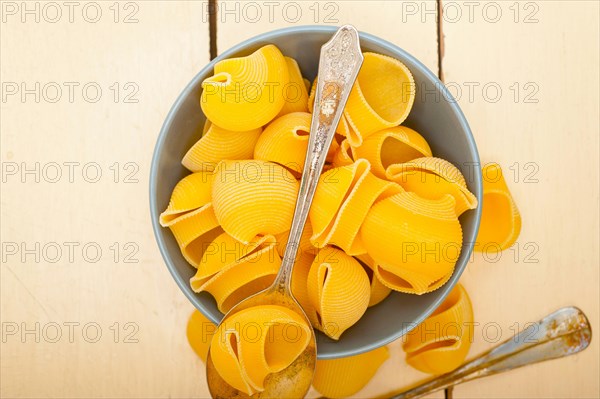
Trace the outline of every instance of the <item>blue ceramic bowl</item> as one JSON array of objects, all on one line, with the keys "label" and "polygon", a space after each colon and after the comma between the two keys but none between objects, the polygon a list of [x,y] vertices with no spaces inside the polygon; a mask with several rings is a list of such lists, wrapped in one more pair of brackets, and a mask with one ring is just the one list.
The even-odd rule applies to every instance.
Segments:
[{"label": "blue ceramic bowl", "polygon": [[[185,88],[172,107],[162,127],[155,149],[151,166],[150,183],[150,210],[155,236],[168,269],[183,292],[196,308],[217,324],[223,316],[217,308],[214,299],[207,293],[196,294],[190,289],[189,280],[195,273],[195,269],[185,261],[170,230],[159,225],[159,215],[168,204],[172,190],[178,181],[189,173],[180,163],[187,150],[200,138],[205,117],[200,109],[201,83],[205,78],[212,75],[215,63],[223,59],[240,56],[246,56],[266,44],[276,44],[284,54],[297,59],[304,76],[311,80],[315,77],[318,65],[320,48],[338,28],[322,26],[302,26],[273,31],[254,37],[224,52],[200,71]],[[397,46],[367,33],[360,33],[361,50],[380,53],[399,59],[409,68],[415,79],[417,91],[413,108],[405,124],[419,132],[426,138],[434,154],[455,164],[464,174],[471,192],[475,194],[481,204],[482,196],[482,181],[477,148],[468,124],[458,105],[436,76],[418,60]],[[383,302],[369,309],[356,325],[347,330],[337,342],[317,332],[318,354],[319,359],[330,359],[354,355],[380,347],[404,335],[431,314],[442,302],[457,282],[468,262],[478,230],[481,213],[481,205],[477,209],[464,213],[460,219],[463,228],[464,242],[463,249],[452,277],[443,287],[433,292],[419,296],[393,292]]]}]

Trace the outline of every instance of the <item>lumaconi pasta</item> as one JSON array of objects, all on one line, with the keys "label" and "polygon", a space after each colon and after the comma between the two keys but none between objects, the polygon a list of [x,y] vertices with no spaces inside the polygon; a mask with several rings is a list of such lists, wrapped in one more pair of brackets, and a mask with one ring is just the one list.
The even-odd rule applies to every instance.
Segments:
[{"label": "lumaconi pasta", "polygon": [[204,239],[211,234],[215,235],[218,230],[219,224],[214,213],[211,201],[211,194],[213,178],[212,173],[204,172],[198,172],[187,176],[180,181],[174,189],[167,208],[159,217],[162,226],[170,228],[181,250],[183,256],[192,266],[197,267],[202,255]]},{"label": "lumaconi pasta", "polygon": [[276,162],[298,173],[303,171],[311,122],[311,114],[304,112],[292,112],[278,118],[271,122],[266,128],[256,144],[254,151],[254,159]]},{"label": "lumaconi pasta", "polygon": [[291,223],[299,186],[293,175],[286,168],[274,163],[257,160],[247,160],[245,161],[222,161],[216,168],[212,192],[213,204],[216,217],[223,229],[238,241],[246,244],[259,235],[271,234],[276,235],[289,230]]},{"label": "lumaconi pasta", "polygon": [[210,124],[210,126],[203,136],[190,148],[182,160],[182,164],[189,170],[193,172],[202,171],[213,171],[220,160],[229,160],[248,159],[252,157],[256,143],[262,131],[262,128],[241,132],[237,132],[225,130],[214,124]]},{"label": "lumaconi pasta", "polygon": [[289,82],[288,66],[284,57],[275,45],[266,45],[249,56],[222,60],[214,65],[214,75],[204,80],[202,84],[201,108],[208,119],[224,129],[235,131],[246,131],[255,129],[263,126],[273,119],[281,110],[285,101],[282,87]]},{"label": "lumaconi pasta", "polygon": [[425,139],[417,132],[407,127],[400,126],[384,129],[373,134],[365,139],[362,145],[352,148],[353,156],[354,159],[364,158],[370,162],[372,167],[372,173],[378,177],[384,179],[386,178],[386,170],[390,165],[402,163],[418,158],[432,156],[431,150]]},{"label": "lumaconi pasta", "polygon": [[370,293],[369,307],[376,305],[385,299],[390,294],[392,290],[388,287],[381,283],[379,279],[375,274],[376,264],[374,260],[367,254],[363,254],[355,257],[364,267],[367,272],[370,282],[371,286]]},{"label": "lumaconi pasta", "polygon": [[216,326],[201,313],[197,310],[194,310],[189,319],[187,325],[186,334],[189,344],[196,354],[200,357],[203,362],[206,362],[211,341],[216,328]]},{"label": "lumaconi pasta", "polygon": [[433,374],[442,374],[452,371],[462,364],[466,357],[470,348],[474,330],[472,305],[467,293],[461,285],[457,284],[443,303],[422,323],[407,335],[403,348],[406,353],[406,360],[409,365],[423,372]]},{"label": "lumaconi pasta", "polygon": [[[269,374],[276,373],[286,368],[304,351],[308,344],[311,336],[310,326],[306,325],[302,317],[288,308],[276,305],[266,305],[243,309],[230,316],[227,321],[220,325],[211,342],[211,358],[220,375],[228,384],[242,392],[251,395],[264,390],[264,380]],[[249,325],[258,326],[257,331],[258,335],[250,339],[243,333]],[[290,327],[294,328],[293,339],[289,339],[287,334]]]},{"label": "lumaconi pasta", "polygon": [[[437,289],[450,279],[462,247],[462,230],[457,216],[479,205],[456,166],[435,157],[423,135],[402,125],[412,108],[416,88],[410,71],[399,61],[381,54],[365,53],[365,60],[339,124],[322,173],[300,242],[291,284],[292,291],[314,327],[337,340],[362,317],[368,307],[381,303],[393,291],[419,295]],[[284,56],[274,45],[267,45],[248,56],[217,62],[213,76],[204,81],[201,106],[207,118],[201,139],[188,150],[181,163],[192,172],[177,184],[166,209],[160,216],[160,224],[171,229],[186,260],[198,270],[189,281],[194,292],[208,292],[214,297],[219,310],[224,313],[244,299],[271,284],[279,269],[289,234],[307,149],[316,85],[305,80],[295,60]],[[227,382],[246,393],[261,392],[265,376],[291,363],[302,348],[282,341],[250,343],[241,340],[240,331],[223,329],[226,339],[215,341],[218,372]],[[315,378],[315,386],[328,396],[348,395],[362,387],[388,355],[384,349],[347,359],[322,364]],[[263,320],[298,321],[277,305],[234,314],[239,322]],[[356,358],[369,363],[359,377],[352,378],[343,370],[354,369]],[[507,210],[506,196],[498,195],[495,203]],[[326,381],[340,373],[349,378],[334,383]],[[488,184],[488,193],[493,196],[501,186]],[[482,232],[479,237],[487,240],[496,238]],[[507,227],[502,232],[516,231]]]},{"label": "lumaconi pasta", "polygon": [[[195,276],[190,279],[192,289],[196,292],[208,292],[215,298],[219,310],[223,313],[227,313],[231,308],[244,299],[270,286],[274,280],[281,263],[281,259],[276,250],[276,242],[274,236],[263,236],[256,242],[244,245],[237,241],[226,233],[223,233],[207,246]],[[229,257],[232,261],[228,261],[228,255],[234,255]]]},{"label": "lumaconi pasta", "polygon": [[362,354],[338,359],[326,360],[317,360],[315,374],[313,380],[313,385],[318,392],[328,398],[339,398],[348,397],[355,394],[363,388],[372,378],[380,367],[389,357],[389,352],[388,347],[384,346]]},{"label": "lumaconi pasta", "polygon": [[[438,200],[428,200],[410,192],[403,192],[391,196],[376,203],[370,210],[361,228],[360,233],[367,252],[376,262],[375,274],[384,285],[401,292],[422,294],[438,288],[437,283],[447,277],[452,271],[460,253],[462,244],[462,229],[454,211],[455,202],[452,196],[446,195]],[[402,221],[401,223],[389,223],[393,220]]]},{"label": "lumaconi pasta", "polygon": [[282,88],[285,102],[282,108],[277,116],[281,116],[293,112],[307,112],[308,110],[307,106],[308,100],[308,90],[304,81],[299,67],[296,61],[290,57],[284,57],[288,68],[289,76],[289,82]]},{"label": "lumaconi pasta", "polygon": [[347,137],[352,146],[360,146],[365,138],[379,130],[390,127],[398,126],[406,119],[412,107],[415,97],[415,84],[411,73],[403,63],[391,57],[379,54],[367,52],[364,56],[364,61],[356,82],[353,87],[344,112],[345,117],[350,127]]},{"label": "lumaconi pasta", "polygon": [[477,236],[475,250],[482,251],[495,251],[504,250],[512,246],[519,236],[521,228],[521,215],[506,184],[500,165],[495,163],[486,164],[482,171],[483,179],[483,204],[480,228]]},{"label": "lumaconi pasta", "polygon": [[369,301],[370,283],[367,274],[359,262],[342,251],[331,247],[327,247],[320,250],[310,268],[307,284],[308,298],[312,307],[316,310],[318,323],[314,326],[333,339],[338,340],[343,332],[358,321],[367,309]]},{"label": "lumaconi pasta", "polygon": [[336,245],[350,255],[359,255],[367,252],[358,233],[363,221],[373,203],[378,199],[402,191],[401,187],[391,182],[378,178],[370,173],[370,164],[365,159],[360,159],[353,164],[329,170],[322,175],[316,190],[314,201],[309,213],[313,231],[311,241],[315,246],[320,248],[329,245]]},{"label": "lumaconi pasta", "polygon": [[424,198],[433,199],[438,199],[447,194],[452,195],[456,203],[456,215],[459,216],[467,210],[476,208],[478,203],[476,197],[468,190],[465,179],[459,169],[447,161],[439,158],[429,157],[419,158],[403,164],[394,164],[389,166],[386,172],[388,179],[395,181],[408,191],[414,192]]}]

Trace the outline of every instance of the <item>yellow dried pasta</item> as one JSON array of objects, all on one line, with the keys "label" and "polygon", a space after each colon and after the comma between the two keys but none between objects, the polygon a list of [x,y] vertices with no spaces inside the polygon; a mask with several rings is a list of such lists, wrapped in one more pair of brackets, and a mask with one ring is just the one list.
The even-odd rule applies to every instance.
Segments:
[{"label": "yellow dried pasta", "polygon": [[452,371],[462,364],[468,354],[472,340],[474,327],[472,305],[466,290],[458,283],[443,303],[422,323],[407,335],[403,347],[406,354],[406,360],[409,365],[423,372],[437,375]]},{"label": "yellow dried pasta", "polygon": [[220,160],[238,160],[251,158],[254,152],[254,148],[262,132],[261,128],[248,131],[235,132],[226,130],[214,124],[210,124],[210,126],[204,135],[187,152],[182,161],[182,165],[191,171],[213,171]]},{"label": "yellow dried pasta", "polygon": [[346,138],[340,144],[333,156],[332,162],[334,167],[339,167],[348,165],[353,164],[354,160],[351,147]]},{"label": "yellow dried pasta", "polygon": [[231,131],[246,131],[256,129],[263,126],[273,119],[280,111],[284,105],[283,86],[289,82],[288,66],[284,57],[276,46],[267,44],[248,56],[222,60],[214,65],[214,75],[206,79],[202,83],[201,108],[204,113],[214,124]]},{"label": "yellow dried pasta", "polygon": [[206,362],[210,345],[213,335],[216,330],[216,326],[201,313],[197,310],[194,310],[187,323],[186,334],[189,344],[196,354],[200,357],[203,362]]},{"label": "yellow dried pasta", "polygon": [[411,73],[403,63],[394,58],[379,54],[367,52],[364,55],[364,61],[349,97],[344,112],[345,117],[350,127],[347,137],[351,145],[355,147],[360,146],[367,137],[379,130],[400,125],[407,117],[412,107],[415,97],[415,83]]},{"label": "yellow dried pasta", "polygon": [[222,161],[216,169],[212,191],[212,202],[216,217],[223,229],[235,239],[246,244],[259,235],[277,235],[290,229],[299,185],[293,175],[286,169],[278,164],[259,160],[246,160],[244,161]]},{"label": "yellow dried pasta", "polygon": [[521,228],[521,215],[509,190],[503,175],[500,165],[495,163],[491,163],[484,166],[482,171],[483,179],[483,203],[481,221],[475,247],[475,251],[493,251],[504,250],[512,246],[519,236]]},{"label": "yellow dried pasta", "polygon": [[382,364],[389,358],[389,352],[388,347],[384,346],[371,351],[357,355],[337,359],[327,360],[317,360],[313,383],[314,388],[322,395],[328,398],[342,398],[352,396],[361,390],[373,377]]},{"label": "yellow dried pasta", "polygon": [[377,265],[375,271],[377,277],[383,284],[396,291],[419,294],[429,292],[440,287],[439,282],[448,278],[453,269],[461,251],[462,241],[462,228],[454,211],[455,202],[452,196],[447,195],[437,200],[428,200],[410,192],[403,192],[391,196],[376,203],[370,210],[361,228],[360,233],[368,254],[372,257]]},{"label": "yellow dried pasta", "polygon": [[197,273],[190,280],[191,287],[196,292],[208,292],[214,297],[221,312],[226,313],[234,306],[245,298],[265,289],[272,284],[281,264],[281,259],[276,250],[276,242],[273,236],[262,237],[255,242],[245,245],[237,241],[225,232],[208,244],[198,268]]},{"label": "yellow dried pasta", "polygon": [[[211,358],[218,373],[229,385],[249,395],[263,391],[265,378],[269,375],[283,370],[289,366],[308,346],[311,335],[310,327],[306,324],[303,318],[291,309],[276,305],[265,305],[244,309],[230,316],[225,322],[220,325],[211,342]],[[294,339],[288,339],[289,328],[294,328]],[[252,339],[248,338],[248,328],[252,328]]]},{"label": "yellow dried pasta", "polygon": [[475,209],[478,203],[477,198],[468,190],[466,182],[462,174],[458,168],[448,161],[439,158],[431,157],[423,157],[401,164],[394,164],[389,166],[386,172],[388,179],[396,182],[408,191],[416,193],[424,198],[433,199],[438,199],[448,194],[453,196],[456,202],[455,212],[457,216],[470,209]]},{"label": "yellow dried pasta", "polygon": [[352,148],[353,159],[363,158],[368,160],[372,167],[372,173],[378,177],[384,179],[386,178],[386,170],[390,165],[395,164],[404,163],[417,158],[433,156],[431,150],[427,142],[419,133],[405,126],[398,126],[378,131],[365,139],[361,146]]},{"label": "yellow dried pasta", "polygon": [[378,178],[370,173],[370,166],[367,160],[361,159],[352,164],[329,170],[321,176],[309,214],[313,229],[311,240],[314,246],[321,248],[327,245],[336,245],[350,255],[357,255],[367,252],[358,233],[362,223],[373,203],[379,198],[399,192],[401,188],[396,184]]},{"label": "yellow dried pasta", "polygon": [[308,112],[307,104],[308,102],[308,93],[307,88],[296,60],[290,57],[284,57],[288,68],[289,76],[289,81],[282,89],[285,102],[277,117],[293,112]]},{"label": "yellow dried pasta", "polygon": [[343,333],[360,319],[368,307],[370,287],[369,278],[359,262],[342,251],[332,247],[327,247],[320,250],[312,264],[309,272],[307,285],[308,297],[312,307],[316,310],[318,321],[315,327],[334,340],[338,340]]},{"label": "yellow dried pasta", "polygon": [[369,307],[374,306],[378,304],[384,300],[390,294],[392,290],[388,287],[379,281],[378,277],[375,273],[376,265],[375,261],[367,254],[363,254],[355,257],[364,267],[367,272],[370,282],[371,287],[370,294]]},{"label": "yellow dried pasta", "polygon": [[292,112],[277,118],[268,125],[259,139],[254,150],[254,159],[275,162],[298,173],[302,173],[304,166],[311,122],[311,114],[304,112]]},{"label": "yellow dried pasta", "polygon": [[316,257],[315,254],[300,254],[297,259],[292,273],[291,290],[295,298],[302,307],[310,322],[313,326],[317,325],[319,321],[316,310],[311,304],[308,293],[308,278],[311,267]]},{"label": "yellow dried pasta", "polygon": [[170,228],[179,246],[183,256],[192,266],[197,267],[204,250],[203,244],[204,240],[217,234],[220,229],[211,202],[211,194],[213,178],[212,173],[204,172],[198,172],[184,177],[174,188],[168,207],[159,217],[160,225]]}]

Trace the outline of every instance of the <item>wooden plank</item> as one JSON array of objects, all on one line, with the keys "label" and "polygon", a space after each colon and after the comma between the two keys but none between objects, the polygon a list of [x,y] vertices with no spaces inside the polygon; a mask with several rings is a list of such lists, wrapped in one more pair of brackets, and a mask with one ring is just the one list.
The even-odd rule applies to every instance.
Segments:
[{"label": "wooden plank", "polygon": [[[1,155],[3,171],[1,219],[2,250],[1,285],[1,314],[3,330],[0,397],[206,397],[208,393],[201,375],[202,363],[189,349],[185,337],[185,325],[192,308],[169,275],[154,240],[148,210],[148,178],[151,156],[161,124],[179,92],[209,59],[207,23],[203,23],[201,2],[151,2],[115,2],[81,3],[73,9],[70,22],[68,6],[55,2],[61,15],[57,20],[56,7],[43,2],[2,2],[1,49],[2,102],[1,107]],[[99,260],[95,262],[97,247],[103,252]],[[21,245],[34,252],[24,256]],[[34,91],[22,98],[23,88]],[[24,328],[40,332],[23,334]],[[19,329],[14,335],[6,335],[13,328]],[[69,87],[73,87],[73,98],[69,99]],[[22,13],[24,6],[34,14]],[[103,174],[94,184],[98,170]],[[22,173],[37,168],[38,172]]]},{"label": "wooden plank", "polygon": [[436,2],[430,0],[419,2],[389,0],[311,1],[286,2],[222,0],[217,3],[217,27],[218,51],[222,52],[240,42],[261,33],[281,28],[305,25],[324,25],[337,26],[347,23],[353,24],[357,29],[373,34],[394,43],[407,51],[424,63],[428,68],[437,73],[438,59],[437,55],[436,14]]},{"label": "wooden plank", "polygon": [[[523,217],[523,229],[517,244],[498,259],[476,255],[462,279],[473,301],[476,320],[480,322],[470,354],[475,355],[494,345],[496,332],[501,332],[499,340],[509,339],[519,329],[562,306],[575,305],[586,311],[595,331],[599,328],[598,165],[599,110],[598,51],[598,3],[586,1],[530,2],[473,2],[471,16],[467,3],[448,2],[443,25],[445,52],[443,67],[446,83],[457,96],[476,138],[482,162],[497,161],[503,166],[508,182]],[[599,396],[599,344],[594,340],[590,347],[581,355],[544,363],[460,386],[454,390],[455,397],[467,398],[574,397],[595,397]],[[473,87],[471,99],[468,88]]]}]

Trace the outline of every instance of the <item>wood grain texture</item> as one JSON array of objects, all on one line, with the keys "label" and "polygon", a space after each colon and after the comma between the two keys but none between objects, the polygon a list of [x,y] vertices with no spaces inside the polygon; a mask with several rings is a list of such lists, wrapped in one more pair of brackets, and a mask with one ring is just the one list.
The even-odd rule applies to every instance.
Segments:
[{"label": "wood grain texture", "polygon": [[[203,366],[187,345],[184,328],[192,308],[165,268],[152,234],[147,195],[149,166],[158,131],[175,97],[209,59],[208,16],[205,2],[140,1],[137,11],[120,3],[117,24],[111,2],[101,2],[102,18],[96,24],[84,20],[81,8],[75,9],[72,24],[64,6],[60,22],[52,23],[29,16],[1,14],[7,20],[0,23],[0,71],[2,84],[0,158],[2,162],[1,213],[2,264],[0,270],[2,339],[0,343],[0,397],[102,398],[208,397]],[[496,260],[476,253],[462,280],[473,301],[477,326],[471,357],[514,334],[515,330],[562,306],[577,305],[587,313],[595,331],[599,331],[598,118],[598,4],[594,2],[533,2],[537,8],[519,2],[518,24],[510,2],[499,2],[503,17],[495,23],[494,5],[477,4],[471,20],[465,3],[445,9],[443,70],[450,90],[456,94],[476,137],[482,161],[500,161],[524,219],[520,242]],[[265,16],[259,21],[230,2],[231,15],[216,19],[219,51],[262,32],[290,25],[348,23],[400,45],[434,71],[438,69],[435,2],[364,1],[314,2],[299,2],[301,13],[298,21],[292,5],[283,17],[284,2],[278,3],[270,20],[266,6],[257,3]],[[599,347],[595,340],[587,351],[571,358],[553,361],[456,387],[454,398],[557,397],[598,397]],[[428,377],[406,366],[399,341],[390,346],[391,355],[374,378],[356,397],[374,397]],[[88,95],[93,98],[96,85],[103,90],[98,102],[87,101],[79,89],[91,82]],[[21,100],[21,82],[29,89],[40,81],[40,102],[31,93]],[[31,249],[39,242],[39,261],[34,254],[12,253],[13,244]],[[38,163],[40,182],[35,182],[35,172],[23,175],[22,168],[34,169]],[[62,87],[62,98],[54,104],[54,84]],[[76,83],[73,102],[68,99],[68,82]],[[66,162],[76,162],[72,184]],[[61,179],[53,184],[55,164],[59,164]],[[97,162],[103,176],[94,184],[96,167]],[[97,246],[103,251],[100,260],[93,262]],[[34,330],[39,322],[39,334],[23,333],[24,329]],[[13,82],[20,92],[7,96]],[[124,183],[131,172],[138,182]],[[128,14],[138,23],[122,23]],[[497,102],[494,96],[498,86],[503,91]],[[54,344],[57,324],[62,337]],[[96,343],[96,326],[103,332]],[[63,252],[55,263],[57,246]],[[120,173],[115,184],[115,162]],[[68,246],[75,248],[71,262]],[[525,24],[527,17],[540,21]],[[114,242],[119,248],[116,260]]]},{"label": "wood grain texture", "polygon": [[[514,2],[496,2],[503,16],[496,22],[493,4],[481,3],[469,21],[466,5],[460,2],[463,17],[455,22],[443,19],[445,42],[444,72],[446,83],[451,89],[463,88],[459,103],[471,126],[483,163],[494,161],[502,165],[510,189],[522,214],[523,228],[517,243],[497,259],[477,253],[461,279],[472,298],[476,322],[482,323],[475,331],[475,341],[470,352],[472,356],[492,346],[497,331],[502,333],[501,340],[512,338],[516,327],[535,320],[563,306],[576,305],[588,315],[594,331],[599,331],[599,230],[598,155],[599,119],[598,2],[580,2],[541,1],[518,3],[519,14],[515,14]],[[590,347],[581,355],[545,363],[456,387],[454,393],[455,398],[523,398],[599,397],[599,344],[594,338]],[[473,97],[469,98],[468,85],[473,87]],[[496,95],[496,88],[501,89],[501,95]]]},{"label": "wood grain texture", "polygon": [[[163,120],[180,91],[209,59],[207,24],[202,22],[202,4],[193,2],[136,2],[135,23],[123,23],[123,18],[135,10],[120,5],[119,23],[114,23],[113,2],[100,2],[102,17],[97,23],[86,22],[81,15],[83,3],[75,10],[70,24],[67,9],[62,7],[62,21],[47,23],[42,16],[37,24],[31,14],[23,24],[20,13],[1,24],[1,82],[25,82],[30,89],[39,81],[42,87],[52,81],[64,88],[62,100],[52,104],[53,92],[42,93],[38,104],[30,94],[23,103],[17,94],[1,102],[1,156],[3,169],[11,162],[33,169],[38,161],[41,181],[36,184],[34,175],[9,175],[2,184],[1,237],[3,243],[24,243],[30,249],[40,242],[39,260],[28,254],[23,262],[20,254],[8,255],[4,247],[1,274],[1,321],[5,333],[16,324],[20,331],[14,335],[4,335],[1,344],[1,397],[102,398],[204,397],[208,395],[198,360],[188,347],[184,329],[192,307],[179,290],[164,265],[153,236],[148,209],[148,175],[153,148]],[[88,102],[76,88],[72,104],[64,82],[79,83],[78,89],[91,82],[88,99],[94,99],[93,84],[100,86],[103,93],[97,102]],[[98,164],[103,175],[97,183],[87,183],[84,177],[95,181],[95,166],[90,166],[82,177],[83,166],[94,162]],[[66,162],[79,162],[70,184]],[[61,164],[62,178],[54,184],[55,172],[51,163]],[[23,328],[34,330],[39,322],[39,344],[35,334],[21,335]],[[118,81],[121,96],[116,103],[111,85]],[[64,242],[76,244],[72,263]],[[52,242],[62,247],[62,255],[54,264],[55,248]],[[94,263],[96,245],[103,251],[100,259]],[[119,162],[120,173],[115,184],[114,163]],[[60,326],[61,338],[55,344],[56,325]],[[80,323],[74,326],[71,344],[68,323]],[[124,96],[133,92],[139,90],[128,100],[138,103],[126,103]],[[96,341],[96,328],[95,323],[101,328],[101,337]],[[119,242],[119,255],[109,248]],[[119,337],[115,337],[115,322],[119,322]],[[88,242],[88,253],[84,256],[81,251]],[[91,8],[88,17],[95,18]],[[129,81],[135,86],[123,87]]]},{"label": "wood grain texture", "polygon": [[353,24],[358,30],[370,33],[392,42],[415,56],[436,74],[438,64],[436,26],[436,2],[430,0],[419,2],[411,2],[391,0],[305,1],[255,1],[245,2],[234,0],[223,0],[218,2],[217,13],[217,27],[218,47],[219,53],[255,35],[271,30],[302,25],[321,25],[338,26],[346,23]]}]

